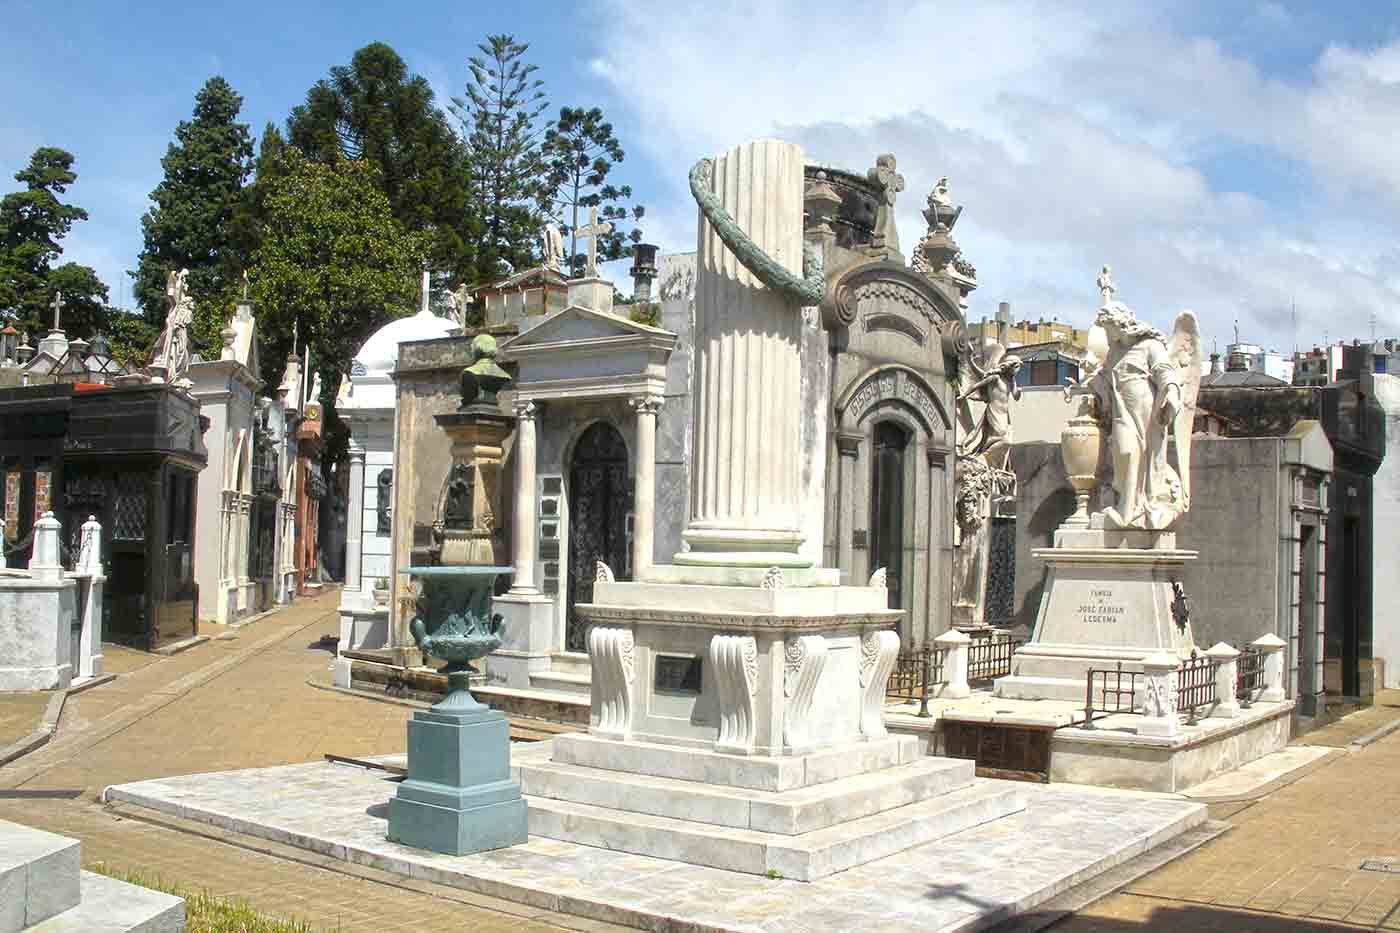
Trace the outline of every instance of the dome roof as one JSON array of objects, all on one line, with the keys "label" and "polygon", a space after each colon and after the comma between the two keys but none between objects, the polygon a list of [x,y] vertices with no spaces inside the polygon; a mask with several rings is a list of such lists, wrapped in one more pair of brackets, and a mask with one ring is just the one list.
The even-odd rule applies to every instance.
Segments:
[{"label": "dome roof", "polygon": [[354,357],[354,361],[364,367],[365,375],[385,374],[393,371],[396,366],[398,354],[398,345],[402,342],[437,338],[450,335],[458,326],[454,321],[434,315],[428,310],[423,310],[414,315],[395,319],[380,328],[364,343]]}]

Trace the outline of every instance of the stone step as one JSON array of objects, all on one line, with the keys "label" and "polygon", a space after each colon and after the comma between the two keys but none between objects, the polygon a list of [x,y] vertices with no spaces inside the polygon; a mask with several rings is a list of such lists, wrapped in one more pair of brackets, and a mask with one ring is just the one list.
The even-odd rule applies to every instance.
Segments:
[{"label": "stone step", "polygon": [[80,900],[80,843],[76,840],[6,821],[0,821],[0,933],[11,933],[29,928],[76,906]]},{"label": "stone step", "polygon": [[583,675],[587,677],[591,675],[591,660],[586,652],[556,652],[551,655],[551,670],[561,673]]},{"label": "stone step", "polygon": [[693,748],[638,741],[621,742],[582,733],[555,738],[551,757],[558,763],[730,787],[767,791],[788,791],[911,763],[920,757],[917,737],[891,735],[866,742],[856,742],[799,755],[779,757],[733,755]]},{"label": "stone step", "polygon": [[519,754],[514,771],[524,794],[636,813],[789,836],[806,833],[936,797],[967,786],[975,781],[975,763],[969,760],[926,757],[906,765],[785,792],[768,792],[575,766],[547,760],[522,760]]},{"label": "stone step", "polygon": [[565,673],[553,670],[533,672],[529,675],[531,687],[586,698],[591,696],[591,683],[589,675]]},{"label": "stone step", "polygon": [[796,836],[730,828],[540,797],[528,797],[530,834],[579,844],[751,874],[770,874],[807,882],[852,868],[1023,810],[1026,802],[1020,789],[993,782],[979,782],[935,798]]},{"label": "stone step", "polygon": [[26,933],[147,933],[176,933],[185,929],[186,912],[184,900],[179,897],[85,871],[81,875],[81,903],[28,929]]}]

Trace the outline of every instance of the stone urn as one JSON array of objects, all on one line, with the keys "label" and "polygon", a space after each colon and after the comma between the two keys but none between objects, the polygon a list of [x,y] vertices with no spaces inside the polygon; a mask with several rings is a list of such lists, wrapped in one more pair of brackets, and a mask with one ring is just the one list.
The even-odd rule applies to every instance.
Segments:
[{"label": "stone urn", "polygon": [[1078,396],[1074,401],[1077,406],[1076,414],[1068,421],[1061,434],[1061,451],[1067,477],[1076,495],[1076,511],[1063,525],[1071,527],[1088,527],[1090,522],[1088,510],[1089,497],[1097,481],[1097,471],[1101,453],[1102,431],[1095,413],[1095,399],[1091,396]]},{"label": "stone urn", "polygon": [[374,604],[377,608],[382,608],[388,605],[390,595],[388,581],[386,577],[377,578],[372,591],[372,596]]}]

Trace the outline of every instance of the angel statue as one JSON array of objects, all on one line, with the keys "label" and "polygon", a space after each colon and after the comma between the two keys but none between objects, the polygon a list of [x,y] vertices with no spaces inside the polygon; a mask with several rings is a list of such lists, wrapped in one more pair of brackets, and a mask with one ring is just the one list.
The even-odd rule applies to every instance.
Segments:
[{"label": "angel statue", "polygon": [[564,249],[561,232],[558,226],[552,223],[544,224],[541,234],[542,262],[543,267],[555,271],[559,271],[563,259]]},{"label": "angel statue", "polygon": [[[968,353],[964,359],[969,377],[966,386],[958,397],[961,426],[965,433],[958,446],[958,455],[964,458],[980,457],[999,474],[1007,474],[1012,435],[1010,409],[1011,401],[1020,399],[1021,391],[1014,380],[1022,365],[1020,357],[1006,352],[1006,347],[993,340],[986,340],[982,353],[983,365],[979,365],[974,354]],[[974,399],[985,404],[979,417],[974,417],[971,403]]]},{"label": "angel statue", "polygon": [[[1176,317],[1170,338],[1138,319],[1124,303],[1110,300],[1098,312],[1095,323],[1104,330],[1110,348],[1100,366],[1082,383],[1070,383],[1066,394],[1093,394],[1108,432],[1112,501],[1096,516],[1107,529],[1167,530],[1190,506],[1190,445],[1201,374],[1201,348],[1199,326],[1193,313],[1185,310]],[[1168,462],[1168,445],[1174,437],[1178,461],[1175,470]]]},{"label": "angel statue", "polygon": [[188,270],[182,269],[177,273],[172,271],[168,274],[166,290],[169,306],[165,326],[155,345],[155,352],[151,362],[152,367],[163,371],[160,375],[168,382],[189,385],[187,374],[191,360],[188,331],[193,318],[193,300],[187,291]]}]

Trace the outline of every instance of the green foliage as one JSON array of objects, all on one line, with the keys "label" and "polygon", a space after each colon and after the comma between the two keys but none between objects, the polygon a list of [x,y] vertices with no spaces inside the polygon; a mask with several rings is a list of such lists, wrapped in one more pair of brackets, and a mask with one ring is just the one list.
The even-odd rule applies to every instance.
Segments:
[{"label": "green foliage", "polygon": [[546,170],[541,149],[537,120],[547,107],[541,81],[534,77],[538,67],[522,60],[529,46],[508,35],[493,35],[477,46],[480,54],[467,59],[470,76],[465,98],[453,98],[450,109],[460,121],[466,144],[472,226],[479,239],[472,267],[465,280],[472,285],[492,282],[502,274],[502,259],[515,271],[534,263],[534,244],[544,223],[538,205],[545,192],[542,183]]},{"label": "green foliage", "polygon": [[263,232],[250,269],[251,296],[259,309],[264,379],[274,386],[280,379],[295,328],[301,346],[309,345],[326,394],[333,395],[341,375],[348,372],[353,353],[376,330],[391,319],[410,312],[417,292],[417,277],[430,242],[423,233],[407,233],[393,215],[374,165],[360,160],[338,160],[329,164],[308,160],[289,148],[283,153],[278,171],[270,178],[264,196]]},{"label": "green foliage", "polygon": [[244,900],[219,897],[206,890],[195,890],[147,873],[118,870],[101,862],[89,866],[89,871],[132,884],[184,898],[185,904],[187,933],[317,933],[318,929],[307,922],[297,919],[279,919],[258,912]]},{"label": "green foliage", "polygon": [[106,331],[112,356],[129,371],[134,371],[146,365],[149,360],[160,329],[149,322],[141,314],[112,309],[106,324]]},{"label": "green foliage", "polygon": [[150,324],[162,326],[167,313],[166,283],[169,272],[189,269],[188,289],[196,307],[192,338],[195,347],[210,348],[219,346],[217,335],[229,315],[228,297],[246,263],[250,247],[234,219],[243,198],[242,189],[252,167],[253,148],[248,125],[236,121],[243,100],[222,77],[213,77],[197,92],[192,119],[180,122],[162,163],[164,178],[151,193],[152,207],[143,218],[144,246],[138,260],[133,293]]},{"label": "green foliage", "polygon": [[317,82],[308,92],[304,103],[294,108],[287,122],[287,141],[312,160],[331,165],[348,160],[368,162],[377,168],[378,186],[388,200],[392,214],[406,230],[430,232],[430,258],[435,268],[458,280],[471,272],[474,238],[468,224],[466,155],[443,113],[434,104],[434,93],[423,77],[409,74],[404,61],[385,43],[373,43],[355,52],[350,65],[332,67],[329,78]]},{"label": "green foliage", "polygon": [[641,241],[640,228],[625,229],[644,216],[644,207],[636,204],[629,210],[620,204],[633,196],[630,186],[614,186],[607,181],[610,172],[626,156],[601,110],[563,107],[557,120],[546,132],[542,148],[547,165],[546,185],[549,192],[550,213],[559,218],[570,233],[569,258],[575,275],[582,274],[587,255],[579,253],[577,230],[587,222],[587,208],[597,206],[599,219],[612,222],[614,230],[598,239],[599,260],[617,259],[631,254],[631,245]]},{"label": "green foliage", "polygon": [[71,336],[89,337],[104,326],[107,315],[108,290],[90,267],[67,263],[55,269],[51,265],[62,253],[60,242],[76,221],[87,219],[86,211],[59,198],[78,177],[73,170],[74,156],[60,148],[44,147],[35,150],[27,167],[14,175],[25,187],[0,199],[0,319],[34,335],[46,334],[52,323],[51,303],[55,291],[63,291],[65,308],[61,323]]}]

